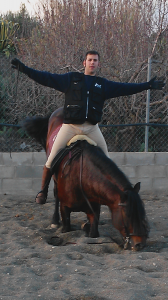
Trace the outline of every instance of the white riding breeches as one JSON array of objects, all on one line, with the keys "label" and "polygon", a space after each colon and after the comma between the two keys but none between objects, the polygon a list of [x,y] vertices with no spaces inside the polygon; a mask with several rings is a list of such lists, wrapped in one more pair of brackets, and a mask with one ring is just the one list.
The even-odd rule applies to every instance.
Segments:
[{"label": "white riding breeches", "polygon": [[59,131],[57,136],[52,147],[51,152],[45,165],[46,165],[47,168],[50,168],[53,160],[56,155],[61,149],[65,148],[69,140],[75,136],[76,135],[85,135],[87,136],[91,139],[96,142],[97,146],[101,148],[108,158],[110,156],[109,155],[106,143],[104,138],[99,128],[98,124],[94,125],[90,124],[89,122],[85,122],[85,123],[77,125],[71,124],[63,124]]}]

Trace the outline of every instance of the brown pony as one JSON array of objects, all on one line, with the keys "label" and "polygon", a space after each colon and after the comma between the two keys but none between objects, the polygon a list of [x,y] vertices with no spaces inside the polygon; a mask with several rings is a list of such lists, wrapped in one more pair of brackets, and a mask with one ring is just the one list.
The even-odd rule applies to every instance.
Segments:
[{"label": "brown pony", "polygon": [[[59,224],[59,201],[63,227],[63,232],[71,231],[70,220],[70,213],[73,211],[82,211],[87,214],[88,222],[85,227],[87,234],[91,237],[99,237],[98,226],[101,205],[107,205],[111,211],[112,223],[117,228],[124,238],[124,249],[131,248],[138,251],[144,247],[148,236],[149,229],[145,211],[144,205],[138,193],[140,188],[140,182],[133,187],[129,180],[113,161],[106,156],[99,147],[90,144],[84,140],[72,145],[58,167],[52,166],[53,176],[55,184],[54,192],[56,203],[52,224]],[[28,134],[36,138],[45,148],[47,155],[49,155],[52,145],[53,140],[57,134],[63,122],[63,109],[61,108],[53,113],[50,118],[45,118],[35,117],[24,120],[24,127]],[[45,140],[46,135],[47,139]]]}]

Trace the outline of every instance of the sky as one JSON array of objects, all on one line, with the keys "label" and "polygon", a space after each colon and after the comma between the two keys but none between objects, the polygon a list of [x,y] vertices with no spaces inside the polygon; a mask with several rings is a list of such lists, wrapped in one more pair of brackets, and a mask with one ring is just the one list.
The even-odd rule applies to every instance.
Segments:
[{"label": "sky", "polygon": [[28,11],[31,17],[31,15],[33,15],[35,5],[36,1],[34,0],[0,0],[0,14],[4,14],[8,12],[9,10],[13,12],[15,12],[20,11],[20,7],[21,3],[23,3],[25,4]]}]

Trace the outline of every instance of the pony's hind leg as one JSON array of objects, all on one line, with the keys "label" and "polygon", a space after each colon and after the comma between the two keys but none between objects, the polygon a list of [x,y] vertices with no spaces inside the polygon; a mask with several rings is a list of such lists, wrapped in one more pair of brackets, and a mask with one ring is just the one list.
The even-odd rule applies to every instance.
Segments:
[{"label": "pony's hind leg", "polygon": [[100,205],[94,205],[93,208],[93,212],[87,213],[87,216],[90,223],[90,229],[89,236],[93,238],[95,238],[99,237],[98,225],[99,221],[100,211]]},{"label": "pony's hind leg", "polygon": [[55,206],[54,215],[53,213],[51,228],[56,228],[60,226],[60,222],[59,207],[59,199],[57,195],[57,185],[54,181],[54,192],[55,202]]},{"label": "pony's hind leg", "polygon": [[61,205],[60,207],[62,219],[62,222],[63,226],[62,231],[63,233],[71,231],[70,220],[70,209],[66,206]]}]

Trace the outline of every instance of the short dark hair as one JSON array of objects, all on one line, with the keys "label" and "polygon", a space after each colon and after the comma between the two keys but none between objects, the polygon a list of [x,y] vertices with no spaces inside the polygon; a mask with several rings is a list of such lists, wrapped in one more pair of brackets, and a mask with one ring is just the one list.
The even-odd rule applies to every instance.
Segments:
[{"label": "short dark hair", "polygon": [[100,54],[96,51],[94,50],[90,50],[86,52],[84,60],[88,59],[87,58],[87,55],[90,55],[88,54],[93,55],[98,55],[98,59],[100,60]]}]

